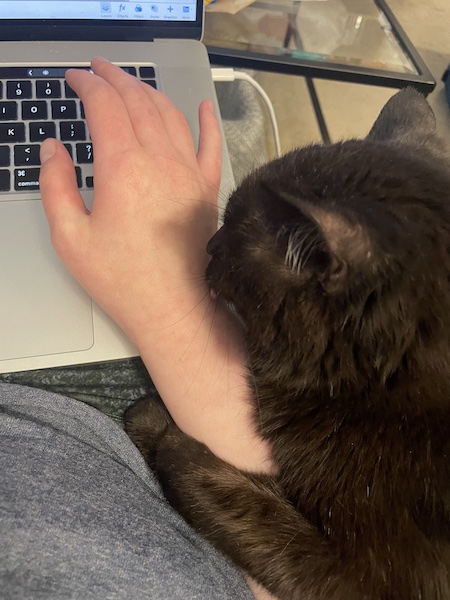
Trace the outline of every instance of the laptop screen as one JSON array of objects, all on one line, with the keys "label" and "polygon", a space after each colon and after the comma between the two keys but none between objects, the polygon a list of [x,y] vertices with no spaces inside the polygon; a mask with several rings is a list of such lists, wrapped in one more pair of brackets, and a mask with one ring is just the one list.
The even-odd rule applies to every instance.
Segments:
[{"label": "laptop screen", "polygon": [[149,40],[157,38],[187,38],[200,39],[202,34],[203,14],[203,0],[67,0],[0,0],[0,40],[105,40],[130,41]]},{"label": "laptop screen", "polygon": [[140,21],[196,21],[197,5],[196,0],[160,0],[153,2],[146,0],[141,2],[133,0],[50,0],[0,0],[0,14],[3,19],[86,19]]}]

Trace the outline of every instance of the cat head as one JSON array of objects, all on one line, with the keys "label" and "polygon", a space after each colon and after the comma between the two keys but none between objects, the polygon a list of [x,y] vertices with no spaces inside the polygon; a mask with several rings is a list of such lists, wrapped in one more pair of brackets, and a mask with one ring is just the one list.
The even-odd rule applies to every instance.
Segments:
[{"label": "cat head", "polygon": [[217,295],[233,306],[243,323],[252,368],[260,377],[301,388],[319,384],[334,389],[350,384],[365,386],[369,379],[385,383],[403,369],[413,371],[423,362],[450,369],[448,350],[450,337],[450,178],[443,145],[436,134],[434,117],[424,97],[409,89],[398,93],[385,106],[367,138],[323,146],[316,145],[294,151],[260,168],[247,177],[231,196],[225,213],[223,225],[208,244],[208,251],[212,257],[206,273],[207,281]]}]

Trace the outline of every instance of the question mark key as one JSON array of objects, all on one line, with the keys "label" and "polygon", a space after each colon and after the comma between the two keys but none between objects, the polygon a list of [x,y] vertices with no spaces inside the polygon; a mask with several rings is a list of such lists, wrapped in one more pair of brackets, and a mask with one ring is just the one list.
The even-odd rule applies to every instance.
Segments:
[{"label": "question mark key", "polygon": [[93,148],[92,143],[76,143],[76,152],[77,162],[80,164],[87,164],[93,162]]}]

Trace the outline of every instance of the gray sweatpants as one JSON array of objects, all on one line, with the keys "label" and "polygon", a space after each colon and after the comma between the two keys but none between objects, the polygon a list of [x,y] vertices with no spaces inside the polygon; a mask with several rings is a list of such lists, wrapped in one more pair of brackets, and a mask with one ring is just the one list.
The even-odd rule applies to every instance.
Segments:
[{"label": "gray sweatpants", "polygon": [[157,483],[137,450],[120,427],[97,410],[78,401],[41,390],[0,383],[0,599],[64,599],[191,600],[249,600],[253,597],[238,572],[190,529],[165,501]]}]

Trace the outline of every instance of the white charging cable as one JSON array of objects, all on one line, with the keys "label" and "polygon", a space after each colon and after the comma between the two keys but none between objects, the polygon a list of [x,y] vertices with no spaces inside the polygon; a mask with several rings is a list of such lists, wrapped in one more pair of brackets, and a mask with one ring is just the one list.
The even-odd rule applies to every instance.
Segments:
[{"label": "white charging cable", "polygon": [[212,77],[214,82],[232,82],[236,80],[242,80],[247,82],[253,86],[259,93],[263,99],[267,107],[269,113],[273,131],[275,145],[277,156],[281,156],[281,145],[278,124],[272,102],[264,89],[258,82],[246,73],[241,71],[236,71],[231,68],[211,68]]}]

